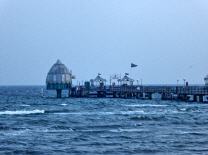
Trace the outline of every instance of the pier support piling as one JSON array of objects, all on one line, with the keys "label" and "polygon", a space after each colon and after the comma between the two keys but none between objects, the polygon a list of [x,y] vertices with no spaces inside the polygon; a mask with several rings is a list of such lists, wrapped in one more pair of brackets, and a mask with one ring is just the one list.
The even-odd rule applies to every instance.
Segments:
[{"label": "pier support piling", "polygon": [[55,90],[57,91],[57,98],[61,98],[62,96],[62,90],[60,89]]}]

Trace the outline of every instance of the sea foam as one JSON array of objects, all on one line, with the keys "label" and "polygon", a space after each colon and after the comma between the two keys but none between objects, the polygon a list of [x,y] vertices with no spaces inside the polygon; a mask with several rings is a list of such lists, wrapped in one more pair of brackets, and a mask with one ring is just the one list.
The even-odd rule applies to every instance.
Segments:
[{"label": "sea foam", "polygon": [[163,105],[149,104],[135,104],[131,105],[126,105],[124,106],[131,107],[167,107],[167,105]]},{"label": "sea foam", "polygon": [[0,112],[0,115],[21,115],[32,114],[45,113],[45,111],[44,110],[40,110],[36,109],[37,110],[30,110],[26,111],[28,110],[24,110],[10,111],[4,111]]},{"label": "sea foam", "polygon": [[138,114],[142,114],[146,113],[142,110],[138,110],[136,111],[121,111],[115,112],[111,111],[113,112],[109,111],[105,111],[101,112],[103,111],[97,112],[58,112],[57,114],[57,112],[53,114],[68,115],[133,115]]}]

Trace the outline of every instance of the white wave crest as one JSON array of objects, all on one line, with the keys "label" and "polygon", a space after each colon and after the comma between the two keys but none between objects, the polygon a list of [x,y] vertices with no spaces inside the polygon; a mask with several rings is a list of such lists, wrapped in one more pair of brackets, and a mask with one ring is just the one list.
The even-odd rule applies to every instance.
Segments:
[{"label": "white wave crest", "polygon": [[115,133],[119,132],[117,133],[124,132],[141,132],[146,130],[133,128],[131,129],[125,129],[119,128],[117,129],[108,130],[111,132],[117,132]]},{"label": "white wave crest", "polygon": [[121,111],[120,114],[125,115],[132,115],[138,114],[142,114],[146,113],[142,110],[138,110],[136,111]]},{"label": "white wave crest", "polygon": [[149,104],[137,104],[135,105],[125,105],[128,107],[166,107],[168,105],[163,105]]},{"label": "white wave crest", "polygon": [[27,133],[29,133],[30,130],[28,129],[24,129],[22,130],[17,130],[19,131],[12,130],[4,132],[3,131],[3,135],[8,136],[17,136]]},{"label": "white wave crest", "polygon": [[20,105],[24,107],[29,107],[31,105],[24,104]]},{"label": "white wave crest", "polygon": [[72,112],[67,113],[63,112],[58,113],[54,113],[54,114],[67,115],[130,115],[139,114],[143,114],[144,112],[143,110],[139,110],[137,111],[124,111],[112,112],[108,111],[104,112],[76,112],[70,113]]},{"label": "white wave crest", "polygon": [[67,106],[67,104],[63,103],[64,104],[60,104],[63,106]]},{"label": "white wave crest", "polygon": [[34,114],[41,113],[45,113],[45,111],[44,110],[40,110],[36,109],[37,110],[27,110],[29,111],[23,110],[21,110],[17,111],[19,110],[15,111],[4,111],[0,112],[0,115],[19,115]]}]

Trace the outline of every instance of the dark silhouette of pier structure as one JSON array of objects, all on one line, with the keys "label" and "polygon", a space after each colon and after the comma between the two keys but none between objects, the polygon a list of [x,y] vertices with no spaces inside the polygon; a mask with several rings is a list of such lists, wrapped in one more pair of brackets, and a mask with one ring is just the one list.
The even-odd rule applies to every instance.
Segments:
[{"label": "dark silhouette of pier structure", "polygon": [[[208,87],[206,86],[146,86],[134,85],[130,86],[126,85],[122,85],[120,86],[112,86],[94,87],[92,88],[84,86],[76,86],[71,88],[71,93],[68,97],[84,97],[105,98],[127,98],[148,99],[155,99],[168,100],[172,100],[193,101],[202,102],[207,100],[203,98],[207,97],[208,99]],[[156,94],[156,97],[152,97],[155,96]]]},{"label": "dark silhouette of pier structure", "polygon": [[208,77],[205,77],[205,85],[201,85],[189,86],[188,83],[181,85],[160,85],[156,86],[144,85],[134,85],[134,80],[129,77],[126,72],[123,78],[119,77],[115,77],[113,83],[113,77],[110,81],[110,85],[106,85],[106,79],[102,78],[100,73],[93,79],[86,82],[82,85],[74,86],[72,84],[72,80],[74,77],[71,71],[69,71],[67,67],[58,60],[51,68],[47,75],[46,84],[48,90],[56,90],[57,94],[57,98],[62,98],[62,90],[68,90],[68,97],[81,98],[126,98],[149,99],[172,100],[178,100],[194,102],[208,102]]}]

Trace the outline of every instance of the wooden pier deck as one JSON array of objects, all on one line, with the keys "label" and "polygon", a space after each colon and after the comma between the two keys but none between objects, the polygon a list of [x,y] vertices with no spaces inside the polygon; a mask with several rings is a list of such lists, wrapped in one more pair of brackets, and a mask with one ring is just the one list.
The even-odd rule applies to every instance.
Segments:
[{"label": "wooden pier deck", "polygon": [[190,101],[207,102],[208,100],[208,86],[144,86],[134,85],[130,86],[126,85],[123,85],[119,86],[112,86],[92,87],[87,88],[84,86],[76,86],[71,88],[69,95],[71,97],[95,97],[99,98],[99,97],[126,98],[133,98],[148,99],[152,99],[152,94],[157,94],[161,95],[161,99],[178,99],[186,101]]}]

